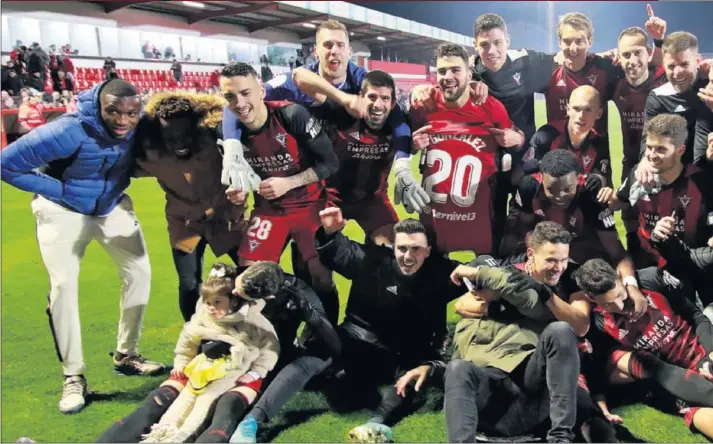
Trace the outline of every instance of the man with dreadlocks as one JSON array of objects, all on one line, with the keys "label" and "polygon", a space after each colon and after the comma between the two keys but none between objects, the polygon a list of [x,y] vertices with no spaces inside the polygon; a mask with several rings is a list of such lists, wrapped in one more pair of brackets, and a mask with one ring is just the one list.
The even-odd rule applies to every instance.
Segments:
[{"label": "man with dreadlocks", "polygon": [[203,258],[206,246],[210,246],[217,258],[227,253],[237,265],[237,250],[240,244],[245,223],[243,216],[245,206],[232,204],[226,197],[227,186],[221,184],[221,178],[216,172],[222,168],[222,156],[217,144],[218,137],[217,128],[222,118],[222,102],[218,96],[210,95],[166,92],[156,95],[147,103],[137,131],[135,176],[154,176],[167,196],[165,209],[172,254],[179,281],[179,306],[185,322],[189,320],[195,311],[202,279]]}]

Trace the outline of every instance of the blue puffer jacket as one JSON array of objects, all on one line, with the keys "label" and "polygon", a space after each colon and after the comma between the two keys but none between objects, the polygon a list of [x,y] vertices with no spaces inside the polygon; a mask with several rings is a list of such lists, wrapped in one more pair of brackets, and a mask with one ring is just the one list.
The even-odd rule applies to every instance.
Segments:
[{"label": "blue puffer jacket", "polygon": [[[128,134],[125,140],[114,139],[108,132],[101,119],[99,92],[104,82],[78,96],[78,113],[65,115],[54,121],[35,129],[1,151],[1,179],[17,188],[41,195],[54,202],[74,211],[87,215],[102,216],[107,214],[118,204],[129,184],[134,161],[132,150],[134,132]],[[48,165],[47,174],[35,170]]]}]

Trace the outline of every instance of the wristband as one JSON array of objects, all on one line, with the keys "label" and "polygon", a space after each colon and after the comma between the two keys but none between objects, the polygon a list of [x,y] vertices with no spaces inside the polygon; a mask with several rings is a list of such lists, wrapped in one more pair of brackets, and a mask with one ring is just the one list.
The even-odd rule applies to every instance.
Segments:
[{"label": "wristband", "polygon": [[258,373],[254,371],[250,371],[246,373],[246,374],[252,377],[256,380],[261,379],[261,375]]},{"label": "wristband", "polygon": [[625,287],[629,286],[633,286],[637,288],[639,288],[638,282],[634,276],[626,276],[622,281]]},{"label": "wristband", "polygon": [[663,46],[664,40],[662,39],[655,39],[653,40],[655,48],[660,48]]}]

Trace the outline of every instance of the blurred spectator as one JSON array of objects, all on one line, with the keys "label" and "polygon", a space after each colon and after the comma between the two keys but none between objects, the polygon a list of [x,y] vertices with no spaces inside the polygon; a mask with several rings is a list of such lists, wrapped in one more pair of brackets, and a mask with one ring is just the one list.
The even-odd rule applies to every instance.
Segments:
[{"label": "blurred spectator", "polygon": [[40,103],[41,98],[41,93],[35,93],[30,96],[28,101],[21,104],[19,108],[18,117],[18,122],[21,128],[20,132],[23,134],[27,133],[40,126],[46,123]]},{"label": "blurred spectator", "polygon": [[58,74],[60,71],[62,63],[62,58],[58,55],[57,55],[53,49],[54,45],[51,45],[49,51],[49,62],[48,66],[50,71],[50,77],[54,85],[59,82],[59,76]]},{"label": "blurred spectator", "polygon": [[219,85],[220,71],[217,69],[210,74],[209,81],[209,83],[211,87],[219,88]]},{"label": "blurred spectator", "polygon": [[67,44],[62,46],[60,49],[61,53],[65,55],[78,54],[79,52],[79,50],[72,50],[71,44],[67,43]]},{"label": "blurred spectator", "polygon": [[269,66],[269,64],[267,58],[266,58],[262,60],[261,73],[261,78],[263,82],[264,83],[265,83],[271,80],[274,76]]},{"label": "blurred spectator", "polygon": [[108,71],[116,68],[116,64],[115,61],[113,61],[112,57],[106,57],[104,63],[103,68],[105,72],[105,77],[108,72]]},{"label": "blurred spectator", "polygon": [[14,60],[8,60],[5,66],[3,66],[1,71],[2,75],[1,89],[8,92],[12,96],[18,96],[23,86],[23,81],[22,76],[18,75]]},{"label": "blurred spectator", "polygon": [[8,109],[15,108],[15,100],[8,93],[8,91],[3,90],[1,93],[2,109]]},{"label": "blurred spectator", "polygon": [[15,68],[18,75],[22,76],[27,69],[27,49],[25,46],[21,46],[17,52],[16,57],[17,55],[17,60]]},{"label": "blurred spectator", "polygon": [[190,62],[191,60],[191,55],[189,54],[187,54],[184,59],[184,61]]},{"label": "blurred spectator", "polygon": [[156,47],[152,45],[152,55],[154,59],[159,59],[161,58],[161,54],[160,50]]},{"label": "blurred spectator", "polygon": [[25,86],[32,88],[38,91],[44,91],[45,83],[42,77],[42,72],[31,72],[28,77],[25,83]]},{"label": "blurred spectator", "polygon": [[174,61],[176,56],[172,47],[170,46],[169,46],[165,48],[164,53],[164,59],[168,60],[169,59],[174,59]]},{"label": "blurred spectator", "polygon": [[44,78],[46,74],[46,65],[43,60],[37,52],[35,52],[34,48],[28,48],[26,54],[26,66],[27,72],[32,78],[34,74],[40,74],[39,78],[40,78],[42,83],[44,83]]},{"label": "blurred spectator", "polygon": [[47,107],[54,107],[55,105],[54,99],[53,97],[53,93],[48,92],[44,92],[42,93],[41,94],[41,102],[40,104]]},{"label": "blurred spectator", "polygon": [[64,90],[74,91],[74,83],[72,74],[66,73],[63,71],[58,71],[58,78],[56,82],[53,82],[53,90],[58,92]]},{"label": "blurred spectator", "polygon": [[61,70],[65,73],[74,75],[74,66],[72,60],[67,55],[61,57],[62,61],[62,63]]},{"label": "blurred spectator", "polygon": [[42,60],[45,66],[49,65],[50,58],[48,54],[41,47],[38,42],[33,42],[32,46],[33,52],[39,56]]},{"label": "blurred spectator", "polygon": [[77,112],[76,96],[73,95],[71,91],[65,90],[62,93],[62,98],[63,104],[66,108],[66,113],[72,113]]},{"label": "blurred spectator", "polygon": [[25,103],[29,101],[30,93],[30,89],[26,87],[23,87],[20,92],[20,96],[21,100],[19,104]]},{"label": "blurred spectator", "polygon": [[111,68],[107,71],[106,72],[106,80],[115,79],[115,78],[119,78],[118,74],[115,68]]},{"label": "blurred spectator", "polygon": [[61,100],[62,97],[59,91],[53,91],[51,95],[51,104],[54,106],[60,106],[62,105]]},{"label": "blurred spectator", "polygon": [[174,79],[178,82],[182,82],[183,78],[182,68],[182,64],[179,62],[174,58],[171,66],[170,69],[173,73]]},{"label": "blurred spectator", "polygon": [[290,57],[288,63],[290,69],[292,70],[296,68],[295,59],[295,57]]},{"label": "blurred spectator", "polygon": [[152,47],[150,43],[150,41],[146,41],[142,47],[141,51],[144,57],[144,58],[149,59],[153,58]]}]

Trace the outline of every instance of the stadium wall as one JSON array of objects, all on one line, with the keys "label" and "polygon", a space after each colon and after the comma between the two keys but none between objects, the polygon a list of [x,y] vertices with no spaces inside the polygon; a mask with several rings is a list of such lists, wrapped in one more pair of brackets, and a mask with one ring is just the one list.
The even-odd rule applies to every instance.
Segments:
[{"label": "stadium wall", "polygon": [[[31,2],[3,2],[2,15],[9,17],[18,17],[33,18],[39,20],[71,23],[75,25],[90,25],[99,27],[128,29],[149,32],[162,32],[188,36],[208,38],[227,41],[250,43],[261,45],[274,45],[282,43],[288,45],[301,45],[301,40],[296,33],[275,29],[263,29],[250,34],[244,26],[214,22],[209,20],[190,25],[180,17],[148,11],[125,8],[107,14],[102,6],[90,3],[70,1],[62,2],[35,1]],[[352,44],[354,53],[370,54],[369,47],[357,41]],[[3,51],[9,51],[13,43],[3,31]],[[100,54],[105,57],[110,54]]]}]

